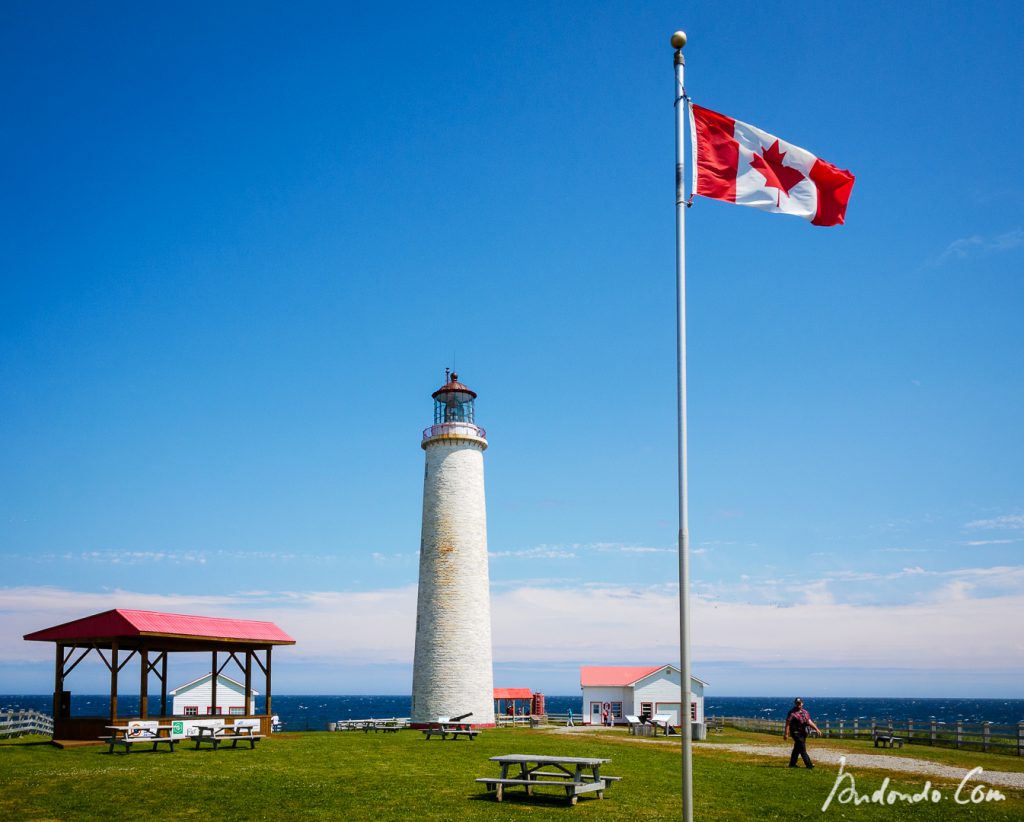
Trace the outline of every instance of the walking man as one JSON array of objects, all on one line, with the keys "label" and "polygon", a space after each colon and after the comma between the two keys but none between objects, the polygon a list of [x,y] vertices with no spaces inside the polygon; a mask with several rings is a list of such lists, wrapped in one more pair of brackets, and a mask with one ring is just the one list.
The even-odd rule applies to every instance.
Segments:
[{"label": "walking man", "polygon": [[820,733],[819,729],[803,706],[802,698],[795,698],[794,706],[787,715],[785,722],[783,735],[785,741],[791,734],[794,744],[789,763],[790,768],[797,767],[798,756],[802,759],[806,768],[813,769],[814,766],[806,750],[806,739],[809,729],[813,729],[816,733]]}]

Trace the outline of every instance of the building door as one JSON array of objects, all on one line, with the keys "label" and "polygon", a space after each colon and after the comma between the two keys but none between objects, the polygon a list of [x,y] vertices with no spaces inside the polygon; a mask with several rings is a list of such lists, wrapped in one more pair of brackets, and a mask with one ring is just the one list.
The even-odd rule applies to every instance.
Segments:
[{"label": "building door", "polygon": [[595,724],[600,725],[602,721],[602,702],[590,702],[591,708],[591,724]]}]

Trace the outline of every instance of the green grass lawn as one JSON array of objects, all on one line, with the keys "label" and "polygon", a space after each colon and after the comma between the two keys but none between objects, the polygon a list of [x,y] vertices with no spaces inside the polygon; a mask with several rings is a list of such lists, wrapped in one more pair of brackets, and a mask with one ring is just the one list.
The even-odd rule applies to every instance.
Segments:
[{"label": "green grass lawn", "polygon": [[[680,750],[676,745],[633,740],[622,733],[554,734],[524,729],[498,729],[484,732],[475,741],[425,740],[420,733],[364,734],[359,732],[282,734],[249,748],[194,751],[190,743],[173,752],[109,754],[104,746],[62,750],[28,739],[0,742],[0,820],[87,820],[100,818],[410,820],[536,820],[540,819],[663,820],[679,819]],[[703,820],[845,819],[850,820],[1024,820],[1024,795],[1003,788],[1007,801],[960,807],[951,800],[957,781],[931,780],[947,797],[937,805],[833,806],[824,814],[819,810],[837,778],[835,767],[788,770],[785,760],[749,756],[711,745],[694,750],[695,819]],[[499,773],[487,757],[507,752],[609,757],[608,774],[624,777],[599,800],[585,796],[572,808],[561,793],[528,797],[514,789],[500,805],[472,779]],[[856,770],[857,789],[862,795],[878,788],[886,772]],[[891,787],[916,794],[929,777],[892,774]],[[756,734],[733,734],[727,741],[782,741]],[[955,763],[966,770],[978,764],[977,755],[963,752]],[[909,752],[930,759],[930,750]]]}]

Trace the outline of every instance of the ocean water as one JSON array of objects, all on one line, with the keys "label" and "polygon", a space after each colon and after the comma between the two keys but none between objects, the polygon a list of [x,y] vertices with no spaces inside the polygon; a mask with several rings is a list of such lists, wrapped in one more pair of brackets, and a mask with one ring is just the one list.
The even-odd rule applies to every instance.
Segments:
[{"label": "ocean water", "polygon": [[[816,722],[841,719],[936,721],[943,723],[989,721],[996,725],[1013,725],[1024,720],[1024,699],[898,698],[846,698],[805,696],[805,705]],[[276,695],[273,699],[273,710],[290,731],[324,730],[329,722],[350,719],[409,717],[411,700],[409,696],[385,695]],[[705,698],[705,714],[783,719],[792,704],[792,697],[728,697],[711,695]],[[52,704],[50,695],[0,695],[0,711],[30,709],[50,713]],[[103,715],[109,711],[109,698],[105,695],[74,694],[72,698],[73,715]],[[545,696],[548,713],[565,714],[571,709],[578,718],[583,713],[581,696]],[[125,716],[138,713],[138,696],[120,695],[118,700],[119,714]],[[263,699],[257,697],[257,710],[263,711]],[[151,700],[151,706],[156,707],[156,700]]]}]

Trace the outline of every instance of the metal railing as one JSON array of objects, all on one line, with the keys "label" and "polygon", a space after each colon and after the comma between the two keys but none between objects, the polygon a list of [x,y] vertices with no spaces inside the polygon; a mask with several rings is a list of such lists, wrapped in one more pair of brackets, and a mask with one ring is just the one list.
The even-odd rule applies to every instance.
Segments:
[{"label": "metal railing", "polygon": [[[970,723],[961,721],[943,723],[935,720],[925,721],[908,719],[899,721],[855,718],[851,720],[842,719],[818,721],[818,726],[825,737],[835,739],[861,739],[874,740],[878,735],[899,736],[907,745],[924,745],[1010,754],[1024,757],[1024,722],[1002,725],[985,722]],[[782,735],[783,720],[742,717],[711,717],[737,729]]]},{"label": "metal railing", "polygon": [[471,423],[459,422],[447,422],[433,425],[423,430],[423,441],[434,437],[446,435],[460,435],[483,439],[486,439],[486,432],[483,428]]}]

